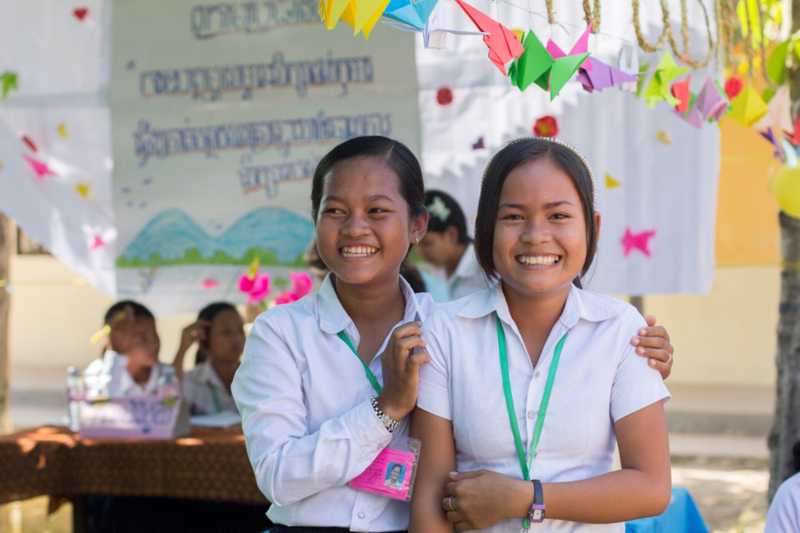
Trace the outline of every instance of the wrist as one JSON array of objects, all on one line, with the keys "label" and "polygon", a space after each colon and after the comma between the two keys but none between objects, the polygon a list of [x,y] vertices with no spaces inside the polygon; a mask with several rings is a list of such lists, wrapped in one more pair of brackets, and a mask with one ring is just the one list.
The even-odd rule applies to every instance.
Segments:
[{"label": "wrist", "polygon": [[531,507],[534,501],[534,491],[533,484],[528,481],[514,479],[510,497],[507,500],[509,505],[507,514],[507,518],[514,519],[520,519],[527,518]]},{"label": "wrist", "polygon": [[393,405],[384,398],[383,399],[382,395],[377,397],[377,404],[379,409],[393,420],[398,422],[402,420],[407,413],[405,413],[400,409]]}]

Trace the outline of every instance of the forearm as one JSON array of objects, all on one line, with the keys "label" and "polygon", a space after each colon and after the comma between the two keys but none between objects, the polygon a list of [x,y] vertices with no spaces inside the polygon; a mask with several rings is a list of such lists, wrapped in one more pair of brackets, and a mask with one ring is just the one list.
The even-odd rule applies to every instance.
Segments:
[{"label": "forearm", "polygon": [[189,350],[187,348],[180,347],[173,361],[172,365],[174,369],[175,375],[179,381],[182,381],[184,371],[183,370],[183,366],[186,352]]}]

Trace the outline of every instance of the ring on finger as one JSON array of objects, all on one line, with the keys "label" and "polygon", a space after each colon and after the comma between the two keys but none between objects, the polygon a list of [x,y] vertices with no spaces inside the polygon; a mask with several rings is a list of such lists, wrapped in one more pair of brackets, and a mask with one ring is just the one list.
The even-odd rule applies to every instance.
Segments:
[{"label": "ring on finger", "polygon": [[667,361],[666,360],[666,364],[671,364],[673,358],[673,354],[671,353],[669,353],[669,357]]},{"label": "ring on finger", "polygon": [[453,498],[451,495],[448,499],[448,503],[449,511],[455,511],[455,510],[452,505],[452,502]]}]

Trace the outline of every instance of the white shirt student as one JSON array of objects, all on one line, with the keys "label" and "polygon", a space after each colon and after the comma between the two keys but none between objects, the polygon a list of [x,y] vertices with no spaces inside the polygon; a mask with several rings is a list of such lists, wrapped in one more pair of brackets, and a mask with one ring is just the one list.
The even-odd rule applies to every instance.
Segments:
[{"label": "white shirt student", "polygon": [[478,264],[475,254],[473,244],[469,242],[455,270],[451,276],[447,276],[446,269],[442,267],[436,269],[437,275],[447,283],[450,295],[450,300],[456,300],[491,287],[495,284],[489,281],[483,273]]},{"label": "white shirt student", "polygon": [[214,369],[209,359],[198,364],[194,368],[183,375],[183,391],[184,397],[189,404],[193,415],[202,414],[213,414],[225,411],[238,412],[235,401]]},{"label": "white shirt student", "polygon": [[[409,505],[405,502],[350,488],[348,481],[362,473],[394,437],[407,435],[407,423],[403,423],[390,434],[374,412],[370,400],[376,393],[366,376],[363,364],[338,335],[342,330],[356,347],[360,342],[359,333],[339,301],[329,275],[318,292],[291,304],[278,306],[259,316],[250,331],[242,363],[235,376],[232,388],[242,419],[248,454],[260,489],[272,503],[268,516],[274,522],[290,526],[295,525],[340,527],[359,532],[401,531],[408,528]],[[413,321],[424,321],[435,305],[428,294],[413,292],[406,281],[399,278],[406,305],[403,319],[398,325]],[[383,383],[381,361],[379,355],[368,365],[378,381]],[[377,353],[382,354],[388,341],[388,336]]]},{"label": "white shirt student", "polygon": [[151,368],[150,375],[144,384],[137,383],[130,374],[127,369],[129,361],[127,357],[112,350],[106,350],[102,359],[96,359],[89,364],[84,372],[84,381],[88,397],[103,395],[111,397],[142,396],[156,394],[158,379],[166,366],[171,366],[160,362]]},{"label": "white shirt student", "polygon": [[781,484],[773,499],[768,511],[765,529],[765,533],[796,533],[800,532],[800,472],[787,479]]},{"label": "white shirt student", "polygon": [[[553,482],[582,480],[612,471],[615,443],[614,422],[653,403],[670,397],[659,372],[649,367],[647,359],[637,356],[629,339],[646,323],[633,307],[620,301],[572,286],[560,318],[549,335],[537,366],[533,368],[518,330],[511,318],[503,291],[495,287],[441,307],[423,326],[423,335],[431,361],[420,368],[419,408],[452,422],[456,447],[456,460],[459,473],[487,469],[516,478],[520,477],[520,464],[508,418],[498,348],[497,315],[502,321],[507,341],[507,355],[512,395],[524,448],[529,450],[556,345],[565,333],[569,332],[562,351],[541,436],[531,470],[531,479]],[[574,531],[623,532],[624,524],[587,525],[548,519],[544,524],[536,524],[536,531]],[[508,520],[482,530],[494,533],[518,533],[521,521]]]}]

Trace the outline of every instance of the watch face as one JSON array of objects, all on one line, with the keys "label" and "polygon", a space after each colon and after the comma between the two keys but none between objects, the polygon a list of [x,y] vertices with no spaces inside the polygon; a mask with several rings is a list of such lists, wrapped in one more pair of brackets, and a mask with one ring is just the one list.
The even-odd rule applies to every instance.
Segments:
[{"label": "watch face", "polygon": [[539,523],[544,521],[545,515],[545,510],[543,505],[539,508],[535,508],[531,509],[530,517],[530,521]]}]

